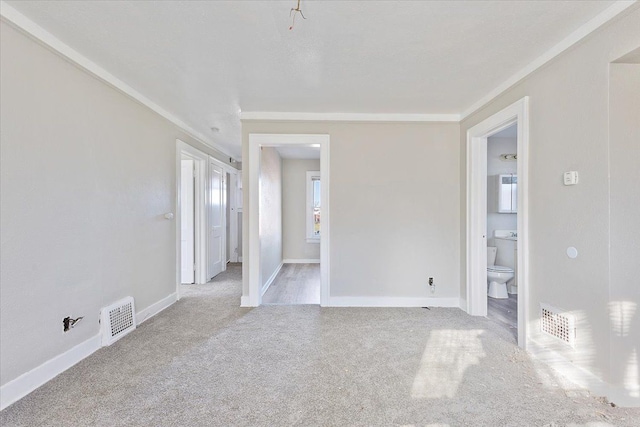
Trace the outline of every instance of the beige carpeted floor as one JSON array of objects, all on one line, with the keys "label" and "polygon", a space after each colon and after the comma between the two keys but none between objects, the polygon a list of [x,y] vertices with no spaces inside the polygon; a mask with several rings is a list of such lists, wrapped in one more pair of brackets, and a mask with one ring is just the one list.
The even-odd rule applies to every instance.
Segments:
[{"label": "beige carpeted floor", "polygon": [[320,308],[316,306],[265,306],[255,309],[240,309],[240,267],[233,266],[213,283],[186,288],[183,299],[118,342],[98,352],[0,413],[1,426],[373,426],[507,426],[639,426],[640,410],[613,408],[607,403],[559,380],[549,370],[533,361],[516,347],[509,329],[485,318],[471,318],[458,309],[395,309]]}]

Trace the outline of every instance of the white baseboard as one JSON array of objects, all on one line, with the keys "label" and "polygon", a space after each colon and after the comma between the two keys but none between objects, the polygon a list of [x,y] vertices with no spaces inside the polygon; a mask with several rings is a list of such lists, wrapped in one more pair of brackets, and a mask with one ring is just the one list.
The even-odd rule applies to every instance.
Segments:
[{"label": "white baseboard", "polygon": [[250,305],[250,301],[249,296],[243,296],[245,295],[241,296],[241,300],[240,305],[242,307],[253,307]]},{"label": "white baseboard", "polygon": [[303,263],[318,264],[320,263],[320,259],[284,259],[283,262],[285,264],[298,264]]},{"label": "white baseboard", "polygon": [[13,403],[24,397],[36,389],[79,362],[101,348],[101,336],[99,334],[91,338],[65,352],[49,360],[28,372],[0,387],[0,410],[4,409]]},{"label": "white baseboard", "polygon": [[[0,389],[0,411],[25,396],[90,355],[102,347],[101,335],[99,334],[59,355],[47,361],[39,366],[4,385]],[[173,293],[136,314],[138,325],[151,318],[177,301],[177,294]]]},{"label": "white baseboard", "polygon": [[609,393],[607,397],[609,401],[614,403],[618,406],[623,407],[640,407],[640,398],[635,390],[632,392],[636,395],[632,397],[630,392],[622,387],[616,387],[610,386]]},{"label": "white baseboard", "polygon": [[528,351],[533,357],[547,365],[559,374],[570,381],[581,387],[589,390],[591,394],[605,397],[610,401],[621,407],[640,407],[640,397],[636,396],[631,396],[629,391],[620,387],[616,387],[606,382],[591,372],[572,363],[568,358],[548,347],[544,343],[530,339],[528,342]]},{"label": "white baseboard", "polygon": [[283,266],[283,262],[282,261],[262,287],[260,295],[264,295],[270,286],[273,282]]},{"label": "white baseboard", "polygon": [[140,311],[136,315],[137,324],[139,325],[159,313],[173,304],[177,301],[177,293],[174,292],[161,300],[153,304],[145,309]]},{"label": "white baseboard", "polygon": [[466,299],[462,298],[460,298],[460,308],[467,313],[468,313],[468,308]]},{"label": "white baseboard", "polygon": [[401,297],[330,297],[328,306],[333,307],[451,307],[460,308],[460,299],[458,298]]}]

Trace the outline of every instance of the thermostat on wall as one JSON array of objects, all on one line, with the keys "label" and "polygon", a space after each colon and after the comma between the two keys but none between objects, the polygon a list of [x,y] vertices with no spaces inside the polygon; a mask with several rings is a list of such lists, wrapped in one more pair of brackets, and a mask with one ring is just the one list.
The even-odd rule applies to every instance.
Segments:
[{"label": "thermostat on wall", "polygon": [[564,184],[565,186],[572,185],[576,185],[578,182],[578,173],[579,172],[575,171],[564,172]]}]

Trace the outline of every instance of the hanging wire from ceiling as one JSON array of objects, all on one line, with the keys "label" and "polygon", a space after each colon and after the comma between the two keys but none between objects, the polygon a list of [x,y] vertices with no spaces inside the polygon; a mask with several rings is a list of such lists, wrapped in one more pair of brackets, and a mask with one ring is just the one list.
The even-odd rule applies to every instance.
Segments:
[{"label": "hanging wire from ceiling", "polygon": [[290,13],[290,17],[291,17],[293,13],[292,24],[289,28],[290,31],[294,28],[296,15],[299,13],[302,17],[302,18],[306,20],[307,19],[304,15],[300,6],[301,0],[297,0],[297,7],[295,8],[291,8]]}]

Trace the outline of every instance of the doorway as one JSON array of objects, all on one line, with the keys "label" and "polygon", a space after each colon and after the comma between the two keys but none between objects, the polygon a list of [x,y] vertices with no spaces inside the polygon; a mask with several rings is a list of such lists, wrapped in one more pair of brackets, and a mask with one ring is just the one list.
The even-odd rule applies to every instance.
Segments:
[{"label": "doorway", "polygon": [[466,246],[467,269],[466,290],[467,312],[472,315],[487,316],[488,297],[487,276],[487,147],[489,137],[517,124],[517,205],[517,284],[518,288],[517,307],[517,340],[519,346],[526,349],[528,338],[528,263],[528,165],[529,119],[528,96],[491,116],[467,131],[467,204],[466,221],[467,225]]},{"label": "doorway", "polygon": [[[260,306],[263,302],[263,295],[277,278],[287,260],[283,258],[281,242],[278,249],[277,233],[270,233],[276,235],[276,240],[266,231],[282,222],[282,217],[276,218],[278,206],[282,206],[276,191],[274,199],[269,192],[269,188],[265,186],[268,177],[262,174],[262,167],[278,170],[278,165],[274,168],[268,165],[263,165],[263,157],[273,159],[273,150],[282,147],[303,147],[319,149],[320,165],[319,188],[321,185],[320,202],[322,213],[322,223],[318,241],[319,247],[320,305],[325,306],[329,304],[329,237],[330,233],[329,200],[329,135],[257,134],[249,134],[248,178],[249,192],[248,238],[249,244],[248,274],[244,278],[245,285],[241,304],[245,306]],[[274,221],[265,221],[264,215],[272,215],[275,211]],[[310,265],[310,260],[300,259]],[[304,211],[305,206],[301,204],[300,209]],[[289,270],[284,269],[282,276]]]},{"label": "doorway", "polygon": [[177,207],[176,224],[177,283],[177,294],[179,299],[181,284],[196,284],[207,283],[207,259],[206,232],[207,228],[206,207],[207,202],[206,195],[207,166],[208,156],[190,145],[178,140],[176,147]]},{"label": "doorway", "polygon": [[487,137],[487,262],[488,300],[487,317],[507,327],[517,341],[517,254],[517,204],[518,186],[517,163],[517,123]]},{"label": "doorway", "polygon": [[[177,190],[176,241],[176,291],[179,299],[181,284],[205,284],[221,272],[226,270],[229,250],[237,253],[238,246],[237,231],[237,214],[230,217],[227,213],[228,209],[234,212],[240,210],[236,202],[238,189],[228,183],[228,177],[233,177],[233,182],[237,182],[238,170],[177,139],[176,146],[176,186]],[[235,231],[236,235],[228,245],[228,234]],[[229,201],[235,202],[229,208]]]}]

